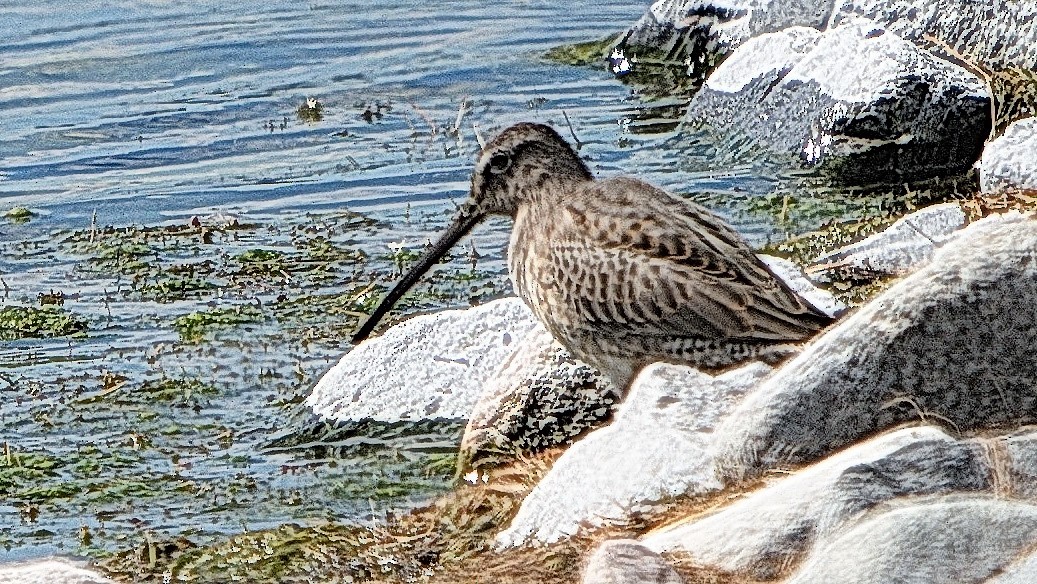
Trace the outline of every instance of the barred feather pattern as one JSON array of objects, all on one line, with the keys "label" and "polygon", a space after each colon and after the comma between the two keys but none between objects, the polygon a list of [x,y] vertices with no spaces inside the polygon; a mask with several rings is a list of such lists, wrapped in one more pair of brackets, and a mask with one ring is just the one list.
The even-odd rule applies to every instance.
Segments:
[{"label": "barred feather pattern", "polygon": [[580,359],[620,376],[629,375],[648,362],[663,361],[687,364],[705,369],[720,369],[753,358],[779,359],[832,320],[796,295],[758,259],[748,243],[708,210],[633,178],[541,184],[536,204],[519,205],[509,248],[509,269],[516,291],[553,335]]}]

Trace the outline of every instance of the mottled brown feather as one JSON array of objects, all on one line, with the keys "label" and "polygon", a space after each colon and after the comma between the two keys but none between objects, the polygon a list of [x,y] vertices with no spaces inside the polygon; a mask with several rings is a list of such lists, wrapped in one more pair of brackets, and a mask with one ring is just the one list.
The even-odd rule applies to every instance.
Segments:
[{"label": "mottled brown feather", "polygon": [[[527,289],[518,291],[524,296],[540,286],[548,293],[539,300],[548,305],[541,315],[546,320],[555,320],[563,313],[570,338],[579,330],[584,334],[717,339],[789,343],[804,340],[831,320],[798,297],[760,261],[745,240],[705,209],[633,178],[616,178],[602,181],[588,181],[569,191],[560,205],[543,205],[517,217],[516,234],[524,233],[520,240],[513,240],[512,253],[533,254],[536,260],[523,268]],[[608,274],[609,285],[603,285],[601,274]]]}]

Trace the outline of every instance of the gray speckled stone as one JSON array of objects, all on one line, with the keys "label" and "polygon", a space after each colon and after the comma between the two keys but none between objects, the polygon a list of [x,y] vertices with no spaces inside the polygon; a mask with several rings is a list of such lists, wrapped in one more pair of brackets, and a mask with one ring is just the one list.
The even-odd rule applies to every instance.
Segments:
[{"label": "gray speckled stone", "polygon": [[1012,0],[993,0],[982,2],[970,0],[791,0],[780,2],[768,0],[658,0],[627,32],[618,45],[630,55],[646,54],[679,67],[686,67],[689,75],[696,79],[704,79],[714,65],[735,48],[752,37],[796,26],[822,30],[861,17],[874,21],[906,39],[931,46],[934,40],[975,63],[995,71],[1008,68],[1037,69],[1037,4]]},{"label": "gray speckled stone", "polygon": [[865,512],[898,497],[992,490],[993,482],[984,445],[976,442],[955,440],[937,428],[919,427],[903,429],[860,443],[733,502],[709,516],[648,535],[640,542],[656,552],[681,551],[699,564],[764,580],[775,579],[804,555],[819,538],[825,538]]},{"label": "gray speckled stone", "polygon": [[817,547],[787,584],[956,584],[986,581],[1012,563],[1018,555],[1037,544],[1037,506],[1021,502],[982,497],[961,497],[907,505],[902,508],[876,513]]},{"label": "gray speckled stone", "polygon": [[488,378],[536,325],[536,319],[520,299],[512,297],[497,300],[467,310],[450,310],[414,317],[388,329],[385,333],[362,343],[343,356],[340,361],[322,376],[305,402],[318,416],[343,421],[370,419],[389,422],[434,419],[467,419]]},{"label": "gray speckled stone", "polygon": [[1037,360],[1032,356],[1037,334],[1037,222],[1022,220],[1014,222],[979,222],[964,229],[959,237],[939,250],[931,263],[894,285],[820,337],[757,388],[724,422],[713,451],[721,476],[734,480],[759,474],[787,461],[812,461],[870,434],[906,421],[924,420],[966,430],[993,427],[1015,427],[1037,421]]},{"label": "gray speckled stone", "polygon": [[990,98],[985,83],[965,69],[939,59],[871,21],[858,20],[824,32],[801,26],[753,38],[738,47],[712,74],[691,101],[686,117],[690,122],[710,128],[730,153],[754,154],[759,148],[822,170],[829,176],[843,182],[865,184],[899,182],[967,171],[977,159],[990,130]]},{"label": "gray speckled stone", "polygon": [[995,192],[1008,188],[1015,188],[1031,190],[1037,190],[1037,118],[1033,117],[1017,121],[1010,125],[1001,136],[991,141],[986,145],[979,164],[982,190],[986,192]]},{"label": "gray speckled stone", "polygon": [[496,537],[500,544],[510,546],[531,542],[549,543],[571,536],[586,528],[625,522],[634,514],[663,507],[676,495],[708,492],[721,488],[706,452],[719,420],[771,370],[766,364],[752,363],[715,377],[688,367],[656,363],[645,368],[632,384],[630,391],[612,423],[591,433],[571,446],[554,464],[550,471],[523,501],[521,507],[509,526]]},{"label": "gray speckled stone", "polygon": [[572,441],[576,437],[610,419],[621,398],[610,382],[594,369],[572,357],[540,324],[525,338],[518,348],[488,380],[484,392],[474,407],[461,444],[462,460],[475,466],[499,460],[513,460],[517,455],[533,453]]},{"label": "gray speckled stone", "polygon": [[810,267],[811,273],[825,275],[833,272],[841,274],[849,273],[865,277],[889,275],[902,275],[930,261],[937,248],[956,235],[965,224],[966,216],[958,203],[944,203],[923,208],[902,218],[884,230],[860,241],[819,256]]}]

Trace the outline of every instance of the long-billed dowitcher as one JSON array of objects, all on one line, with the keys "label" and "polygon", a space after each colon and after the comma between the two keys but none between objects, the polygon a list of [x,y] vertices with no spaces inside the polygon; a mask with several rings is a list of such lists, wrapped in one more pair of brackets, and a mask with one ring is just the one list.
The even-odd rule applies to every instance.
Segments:
[{"label": "long-billed dowitcher", "polygon": [[472,178],[470,195],[448,229],[386,296],[353,338],[354,343],[366,338],[391,306],[464,235],[489,214],[509,215],[515,220],[508,251],[509,273],[516,291],[553,336],[577,357],[593,365],[624,389],[637,369],[653,361],[683,363],[705,369],[719,369],[747,359],[784,353],[828,324],[832,319],[796,295],[757,258],[748,243],[711,211],[643,182],[626,176],[596,181],[584,162],[559,134],[544,124],[520,123],[505,130],[482,150]]}]

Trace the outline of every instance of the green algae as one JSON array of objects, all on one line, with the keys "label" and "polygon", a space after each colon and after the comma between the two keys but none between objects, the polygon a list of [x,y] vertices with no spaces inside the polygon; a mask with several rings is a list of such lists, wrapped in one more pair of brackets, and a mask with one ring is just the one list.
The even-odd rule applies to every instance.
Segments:
[{"label": "green algae", "polygon": [[544,58],[553,62],[575,66],[603,66],[612,48],[623,35],[615,34],[600,39],[557,46],[550,49],[544,54]]},{"label": "green algae", "polygon": [[29,338],[48,338],[84,335],[88,327],[86,320],[73,313],[53,305],[48,305],[40,308],[24,306],[10,306],[0,309],[0,341],[5,341]]},{"label": "green algae", "polygon": [[192,378],[175,378],[163,377],[157,380],[149,380],[142,385],[139,391],[148,397],[146,398],[164,402],[189,402],[197,397],[217,395],[218,391],[214,385]]},{"label": "green algae", "polygon": [[174,321],[173,327],[179,334],[182,341],[188,343],[196,343],[223,329],[231,328],[247,324],[257,324],[266,321],[266,314],[260,309],[251,305],[239,305],[227,308],[215,308],[203,311],[194,312],[177,317]]},{"label": "green algae", "polygon": [[10,209],[4,214],[5,218],[12,223],[18,224],[25,223],[32,219],[36,215],[26,207],[18,206]]}]

